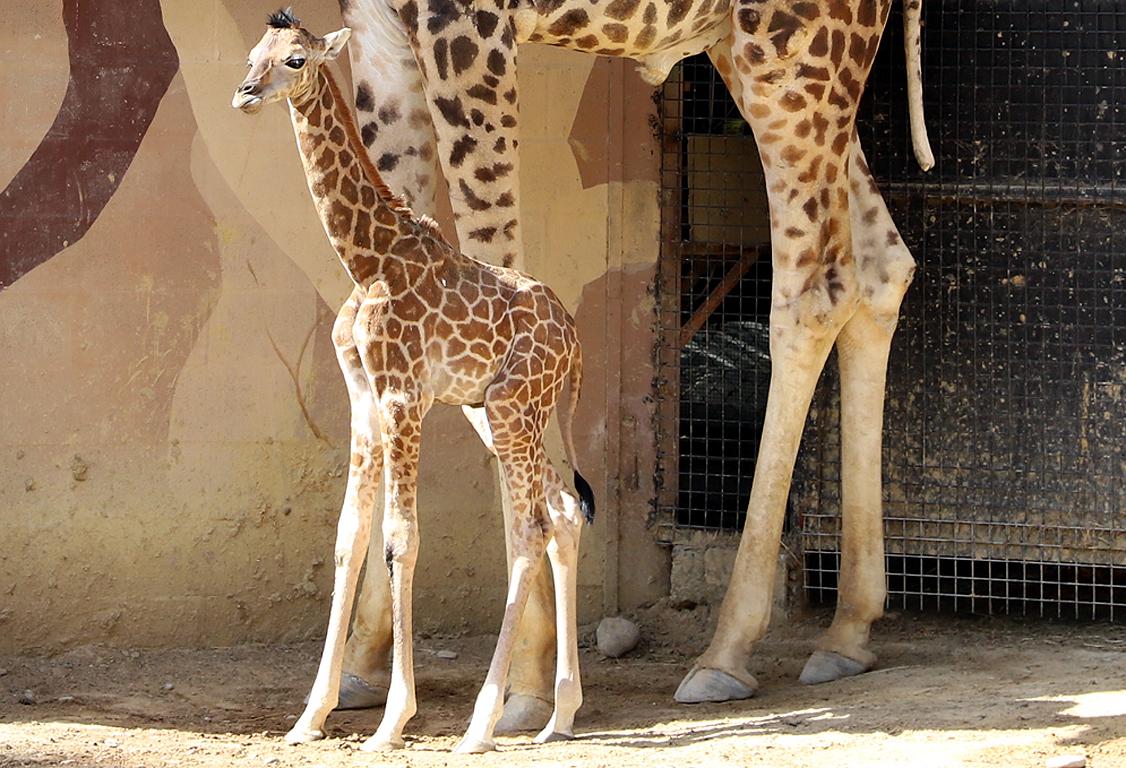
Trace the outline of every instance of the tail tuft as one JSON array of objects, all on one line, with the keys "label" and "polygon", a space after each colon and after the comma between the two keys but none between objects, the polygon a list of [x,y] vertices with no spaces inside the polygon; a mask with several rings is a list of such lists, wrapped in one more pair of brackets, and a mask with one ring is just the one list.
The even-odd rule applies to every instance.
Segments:
[{"label": "tail tuft", "polygon": [[579,496],[580,504],[580,509],[584,519],[587,524],[592,524],[595,516],[595,500],[592,488],[586,480],[580,475],[578,471],[574,471],[574,485]]}]

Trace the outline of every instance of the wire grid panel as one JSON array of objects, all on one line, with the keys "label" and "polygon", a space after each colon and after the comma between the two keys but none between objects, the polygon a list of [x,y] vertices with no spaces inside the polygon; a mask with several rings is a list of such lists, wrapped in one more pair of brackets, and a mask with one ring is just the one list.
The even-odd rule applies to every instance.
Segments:
[{"label": "wire grid panel", "polygon": [[[858,123],[863,145],[902,233],[920,264],[893,347],[886,410],[884,485],[889,601],[894,606],[1121,619],[1126,613],[1126,522],[1123,518],[1124,373],[1126,198],[1123,187],[1126,6],[1113,2],[1004,4],[930,0],[925,6],[924,68],[927,115],[939,167],[923,176],[910,155],[898,6],[893,12]],[[663,428],[674,433],[661,455],[664,505],[681,525],[740,529],[749,488],[769,373],[766,333],[770,277],[765,214],[736,209],[738,204],[760,205],[761,179],[745,127],[706,58],[687,60],[664,90],[662,314]],[[839,564],[839,440],[835,364],[831,359],[814,402],[791,497],[805,552],[807,589],[813,598],[834,598]]]},{"label": "wire grid panel", "polygon": [[[910,155],[899,19],[892,18],[857,127],[892,213],[920,265],[893,346],[887,397],[884,457],[888,581],[892,605],[1089,618],[1126,618],[1126,520],[1123,515],[1126,360],[1126,187],[1121,186],[1126,145],[1124,45],[1126,41],[1126,6],[1112,2],[946,2],[925,3],[924,72],[927,115],[938,166],[924,176]],[[800,469],[807,585],[815,596],[832,597],[838,564],[839,468],[835,392],[826,387],[820,392],[815,445]]]},{"label": "wire grid panel", "polygon": [[706,55],[688,59],[675,70],[663,89],[663,248],[659,303],[662,334],[662,425],[669,433],[661,443],[659,470],[665,490],[661,504],[678,526],[734,529],[742,526],[764,413],[769,375],[768,324],[770,293],[769,222],[763,173],[754,139]]}]

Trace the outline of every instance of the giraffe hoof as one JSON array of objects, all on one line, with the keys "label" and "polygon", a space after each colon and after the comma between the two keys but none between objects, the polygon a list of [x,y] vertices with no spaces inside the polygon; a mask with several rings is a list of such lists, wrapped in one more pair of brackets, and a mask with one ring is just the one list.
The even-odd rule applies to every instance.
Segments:
[{"label": "giraffe hoof", "polygon": [[546,728],[534,738],[535,743],[544,744],[562,741],[569,741],[574,739],[573,733],[564,733]]},{"label": "giraffe hoof", "polygon": [[336,710],[350,710],[371,708],[384,705],[386,702],[388,690],[386,685],[369,683],[358,676],[351,673],[342,673],[341,682]]},{"label": "giraffe hoof", "polygon": [[674,695],[676,702],[688,704],[692,703],[719,702],[747,699],[754,695],[757,684],[753,677],[747,676],[750,685],[721,670],[697,667],[687,674]]},{"label": "giraffe hoof", "polygon": [[285,735],[284,739],[287,744],[293,745],[309,743],[326,738],[324,732],[320,730],[299,725],[296,725]]},{"label": "giraffe hoof", "polygon": [[486,740],[472,739],[466,736],[459,743],[453,752],[460,754],[480,754],[496,750],[496,744],[491,740]]},{"label": "giraffe hoof", "polygon": [[857,675],[871,669],[873,663],[864,663],[833,652],[817,650],[813,653],[805,665],[799,679],[801,683],[808,685],[819,684]]},{"label": "giraffe hoof", "polygon": [[506,735],[521,732],[541,730],[551,717],[553,710],[553,705],[549,702],[535,696],[523,694],[511,694],[505,703],[502,715],[495,727],[494,732],[498,735]]},{"label": "giraffe hoof", "polygon": [[395,738],[388,738],[375,734],[363,742],[360,747],[360,750],[366,752],[383,752],[397,750],[405,749],[405,742],[401,737]]}]

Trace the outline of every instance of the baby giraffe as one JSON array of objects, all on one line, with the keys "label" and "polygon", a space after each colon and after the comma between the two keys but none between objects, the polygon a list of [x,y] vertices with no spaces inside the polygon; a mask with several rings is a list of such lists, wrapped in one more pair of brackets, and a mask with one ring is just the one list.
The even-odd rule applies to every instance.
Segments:
[{"label": "baby giraffe", "polygon": [[287,99],[308,184],[328,237],[357,288],[338,319],[334,335],[353,404],[353,451],[349,487],[339,524],[335,555],[335,583],[325,648],[306,709],[285,739],[293,744],[323,738],[324,719],[337,702],[343,648],[358,576],[371,531],[373,502],[381,468],[387,497],[382,528],[391,588],[394,644],[390,686],[383,721],[364,749],[401,748],[403,727],[416,711],[412,648],[412,580],[420,542],[415,507],[422,420],[434,401],[484,407],[512,503],[512,558],[506,607],[496,649],[459,752],[490,751],[518,627],[532,579],[546,548],[555,586],[558,644],[554,713],[537,742],[570,737],[581,700],[575,614],[577,551],[583,516],[589,523],[594,513],[592,489],[575,470],[577,497],[557,498],[563,483],[544,454],[544,430],[558,399],[565,399],[559,423],[568,460],[576,467],[571,427],[581,382],[581,356],[574,321],[550,288],[521,273],[478,262],[453,250],[430,219],[414,217],[402,201],[391,194],[368,159],[351,114],[327,64],[345,47],[351,30],[345,28],[321,38],[305,30],[289,10],[270,15],[266,32],[249,54],[249,73],[232,98],[234,107],[253,115],[266,103]]}]

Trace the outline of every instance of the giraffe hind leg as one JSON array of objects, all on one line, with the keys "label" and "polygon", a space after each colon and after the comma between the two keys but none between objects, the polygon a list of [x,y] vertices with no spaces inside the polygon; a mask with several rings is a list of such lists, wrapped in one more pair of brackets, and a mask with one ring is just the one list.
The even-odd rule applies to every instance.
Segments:
[{"label": "giraffe hind leg", "polygon": [[842,530],[839,596],[833,622],[818,642],[800,677],[803,683],[816,684],[854,675],[871,669],[877,659],[868,646],[870,625],[882,615],[886,596],[883,535],[881,458],[884,400],[889,353],[902,299],[911,281],[915,263],[894,224],[868,169],[860,144],[854,140],[850,168],[850,206],[853,246],[862,298],[860,307],[844,326],[836,342],[841,386],[841,456]]},{"label": "giraffe hind leg", "polygon": [[543,477],[545,458],[542,445],[545,416],[516,398],[525,377],[518,379],[499,379],[491,385],[485,399],[498,458],[503,468],[512,503],[511,542],[512,559],[505,610],[496,646],[485,682],[477,696],[470,724],[456,751],[460,753],[477,753],[494,749],[494,731],[503,707],[503,694],[517,640],[517,633],[534,579],[540,567],[551,528],[544,492]]},{"label": "giraffe hind leg", "polygon": [[[770,204],[773,277],[770,320],[771,376],[763,429],[743,534],[713,639],[676,694],[679,701],[707,701],[717,694],[728,699],[736,681],[753,691],[753,680],[747,670],[754,645],[767,629],[786,502],[800,439],[817,380],[839,331],[857,310],[859,296],[850,231],[848,164],[856,105],[867,71],[867,63],[836,56],[811,33],[780,37],[770,35],[778,14],[789,20],[780,3],[771,7],[772,18],[749,16],[732,25],[731,37],[709,52],[754,133],[764,168]],[[800,86],[813,73],[862,86],[849,89],[815,82],[811,91]]]},{"label": "giraffe hind leg", "polygon": [[565,490],[562,479],[550,461],[545,461],[544,480],[553,533],[547,545],[547,549],[555,590],[555,608],[557,645],[554,708],[551,718],[535,739],[539,743],[572,738],[575,715],[583,702],[579,665],[577,629],[577,577],[579,542],[583,521],[578,501]]}]

